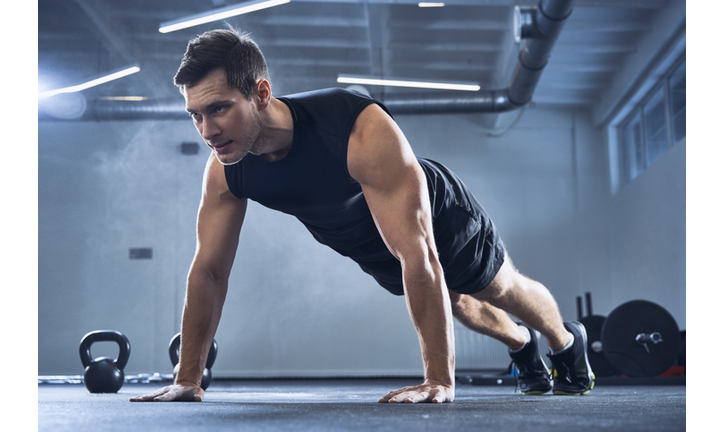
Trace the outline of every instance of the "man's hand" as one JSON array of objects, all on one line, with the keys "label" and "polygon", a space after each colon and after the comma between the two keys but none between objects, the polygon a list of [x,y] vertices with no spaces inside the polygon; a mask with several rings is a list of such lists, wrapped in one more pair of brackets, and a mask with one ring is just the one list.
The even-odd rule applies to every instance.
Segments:
[{"label": "man's hand", "polygon": [[377,401],[380,403],[417,403],[421,402],[434,403],[439,403],[452,402],[454,399],[454,387],[440,384],[431,384],[425,383],[420,385],[407,387],[390,392]]},{"label": "man's hand", "polygon": [[155,392],[140,396],[134,397],[129,400],[132,402],[159,402],[184,401],[201,402],[203,399],[204,391],[201,387],[195,386],[170,385]]}]

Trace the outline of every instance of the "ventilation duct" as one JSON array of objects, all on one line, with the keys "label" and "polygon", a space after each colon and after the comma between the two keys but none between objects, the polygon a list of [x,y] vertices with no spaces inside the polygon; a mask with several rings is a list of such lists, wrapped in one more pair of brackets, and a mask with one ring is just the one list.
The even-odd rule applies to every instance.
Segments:
[{"label": "ventilation duct", "polygon": [[573,11],[573,0],[541,0],[537,8],[516,8],[516,39],[527,39],[518,56],[518,62],[508,87],[504,89],[481,91],[474,96],[444,95],[397,95],[384,98],[383,102],[393,114],[471,113],[498,112],[510,111],[524,106],[530,102],[540,77],[547,63],[552,49],[567,19]]},{"label": "ventilation duct", "polygon": [[[540,0],[538,7],[515,7],[516,39],[525,39],[525,43],[519,54],[517,64],[507,88],[477,92],[475,96],[460,96],[460,94],[439,93],[419,94],[393,94],[383,97],[382,101],[393,114],[475,113],[490,113],[510,111],[523,107],[531,101],[535,89],[549,58],[551,50],[556,42],[566,20],[573,11],[573,0]],[[85,111],[75,118],[61,118],[65,120],[168,120],[188,118],[183,102],[179,99],[171,101],[144,101],[138,102],[116,101],[88,101]],[[46,110],[39,108],[39,119],[59,119]]]},{"label": "ventilation duct", "polygon": [[58,109],[52,108],[57,102],[53,99],[66,97],[66,95],[58,95],[43,101],[42,108],[39,103],[39,120],[49,120],[53,119],[89,121],[136,120],[170,120],[189,119],[189,115],[185,110],[185,104],[181,96],[171,99],[161,99],[136,101],[116,100],[103,100],[99,99],[89,100],[85,103],[85,111],[72,118],[66,116],[61,118],[53,114]]}]

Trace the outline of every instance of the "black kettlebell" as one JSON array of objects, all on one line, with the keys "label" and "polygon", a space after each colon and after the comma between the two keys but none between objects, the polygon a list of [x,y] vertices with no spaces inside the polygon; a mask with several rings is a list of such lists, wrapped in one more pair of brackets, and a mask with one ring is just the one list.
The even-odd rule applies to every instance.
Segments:
[{"label": "black kettlebell", "polygon": [[[217,355],[218,345],[215,338],[209,350],[201,384],[201,388],[205,390],[207,389],[212,379],[211,367],[213,366]],[[171,362],[174,367],[174,383],[178,372],[179,354],[180,349],[181,333],[177,333],[172,339],[169,345],[169,354]]]},{"label": "black kettlebell", "polygon": [[[84,375],[84,383],[87,389],[92,393],[116,393],[122,386],[124,382],[124,370],[130,355],[131,346],[127,337],[119,332],[111,330],[102,330],[88,333],[82,338],[79,349],[81,361],[85,368]],[[101,341],[109,341],[116,342],[119,347],[119,352],[117,360],[106,357],[92,358],[90,350],[92,344]]]}]

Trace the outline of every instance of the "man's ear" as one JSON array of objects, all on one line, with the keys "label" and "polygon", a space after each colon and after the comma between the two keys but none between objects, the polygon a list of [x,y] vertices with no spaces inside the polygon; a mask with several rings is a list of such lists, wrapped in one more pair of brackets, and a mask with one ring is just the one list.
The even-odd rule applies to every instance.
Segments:
[{"label": "man's ear", "polygon": [[255,93],[254,97],[258,107],[258,110],[261,111],[267,107],[270,103],[272,95],[271,89],[271,85],[269,81],[265,79],[259,79],[256,83]]}]

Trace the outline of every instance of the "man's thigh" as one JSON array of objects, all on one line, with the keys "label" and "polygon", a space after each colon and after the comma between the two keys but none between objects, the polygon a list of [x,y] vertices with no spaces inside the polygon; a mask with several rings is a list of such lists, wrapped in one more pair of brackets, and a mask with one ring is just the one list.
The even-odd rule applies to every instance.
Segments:
[{"label": "man's thigh", "polygon": [[470,295],[478,300],[485,301],[499,297],[504,293],[508,291],[516,285],[521,277],[522,277],[513,265],[506,251],[504,255],[504,260],[498,271],[492,281],[478,292],[472,293]]}]

